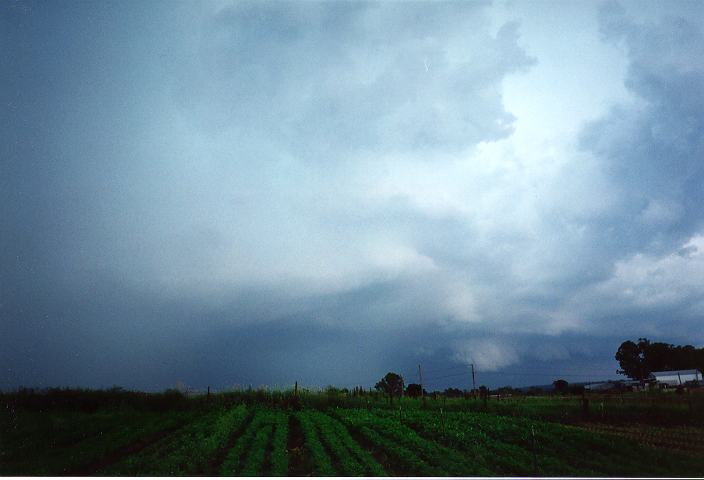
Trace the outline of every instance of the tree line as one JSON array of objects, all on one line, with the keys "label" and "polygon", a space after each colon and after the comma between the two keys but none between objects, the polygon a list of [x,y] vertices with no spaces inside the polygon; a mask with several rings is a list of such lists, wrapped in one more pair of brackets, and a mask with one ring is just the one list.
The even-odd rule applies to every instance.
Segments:
[{"label": "tree line", "polygon": [[621,369],[616,372],[625,375],[635,380],[646,380],[652,372],[678,370],[696,369],[704,372],[704,348],[697,348],[691,345],[677,346],[671,344],[659,342],[652,342],[646,338],[639,338],[637,343],[629,340],[622,343],[615,354],[615,358],[619,363]]}]

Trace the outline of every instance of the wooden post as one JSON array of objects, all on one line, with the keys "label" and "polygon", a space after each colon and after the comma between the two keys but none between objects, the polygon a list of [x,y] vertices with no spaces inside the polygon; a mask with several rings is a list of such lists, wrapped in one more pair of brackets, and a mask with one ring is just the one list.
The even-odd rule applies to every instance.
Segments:
[{"label": "wooden post", "polygon": [[440,408],[441,425],[442,433],[443,437],[445,434],[445,430],[444,413],[443,408]]},{"label": "wooden post", "polygon": [[471,365],[472,377],[472,391],[473,397],[477,398],[476,397],[476,389],[475,370],[473,362]]},{"label": "wooden post", "polygon": [[419,379],[421,390],[421,394],[423,406],[425,406],[425,400],[423,382],[421,365],[420,364],[418,365]]},{"label": "wooden post", "polygon": [[294,388],[294,396],[297,397],[298,395],[298,384],[296,380]]},{"label": "wooden post", "polygon": [[535,426],[531,425],[531,450],[533,454],[533,467],[534,475],[537,475],[538,473],[536,443],[534,427]]},{"label": "wooden post", "polygon": [[210,386],[208,386],[207,389],[207,398],[210,399]]}]

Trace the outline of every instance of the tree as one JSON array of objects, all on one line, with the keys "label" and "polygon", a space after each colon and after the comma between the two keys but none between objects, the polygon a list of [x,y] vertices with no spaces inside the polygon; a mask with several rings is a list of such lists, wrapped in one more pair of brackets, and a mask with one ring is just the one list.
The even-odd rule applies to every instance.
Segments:
[{"label": "tree", "polygon": [[678,346],[660,342],[652,342],[645,338],[640,338],[637,343],[630,341],[623,342],[616,353],[615,357],[621,368],[618,373],[626,375],[633,379],[644,380],[654,371],[697,369],[701,371],[704,366],[704,348],[696,348],[690,345]]},{"label": "tree", "polygon": [[621,368],[617,373],[626,375],[632,379],[643,380],[646,374],[651,372],[645,372],[645,359],[641,347],[642,341],[647,342],[647,339],[640,339],[638,345],[630,340],[623,342],[620,346],[615,355],[615,359],[618,361]]},{"label": "tree", "polygon": [[422,393],[422,388],[420,384],[417,384],[413,383],[408,385],[406,388],[406,395],[410,397],[416,398],[421,396],[423,392]]},{"label": "tree", "polygon": [[513,387],[509,386],[504,386],[497,389],[497,393],[501,395],[510,395],[521,394],[520,390],[514,389]]},{"label": "tree", "polygon": [[393,372],[389,372],[375,385],[375,389],[388,395],[389,397],[389,401],[392,402],[393,396],[400,396],[403,392],[404,387],[404,383],[403,378],[399,375]]},{"label": "tree", "polygon": [[642,349],[646,364],[650,372],[655,371],[681,370],[697,368],[700,369],[701,365],[697,357],[704,354],[704,348],[698,349],[690,345],[680,346],[665,343],[657,342],[652,343],[646,340]]},{"label": "tree", "polygon": [[458,398],[463,396],[463,391],[457,388],[448,388],[444,391],[444,395],[449,398]]},{"label": "tree", "polygon": [[553,386],[556,393],[563,394],[567,394],[569,391],[569,386],[568,382],[562,379],[558,379],[553,382]]}]

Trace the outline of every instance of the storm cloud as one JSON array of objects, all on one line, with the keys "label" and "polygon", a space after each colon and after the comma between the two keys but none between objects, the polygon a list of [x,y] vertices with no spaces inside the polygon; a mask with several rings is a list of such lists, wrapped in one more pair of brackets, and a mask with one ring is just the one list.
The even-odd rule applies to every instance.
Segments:
[{"label": "storm cloud", "polygon": [[550,383],[556,373],[574,379],[600,379],[615,372],[613,354],[622,340],[644,336],[676,343],[704,343],[698,328],[704,312],[704,139],[704,12],[701,4],[568,3],[511,4],[480,2],[327,2],[99,3],[17,1],[1,6],[0,111],[0,357],[4,366],[0,387],[63,385],[110,386],[162,389],[181,381],[194,386],[321,384],[370,385],[389,370],[411,376],[419,363],[436,370],[434,387],[469,384],[453,375],[474,362],[488,385]]}]

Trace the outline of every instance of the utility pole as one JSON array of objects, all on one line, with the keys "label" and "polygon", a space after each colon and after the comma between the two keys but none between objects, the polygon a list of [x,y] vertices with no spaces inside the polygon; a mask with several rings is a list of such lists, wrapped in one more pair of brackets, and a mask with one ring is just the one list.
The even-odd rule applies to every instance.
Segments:
[{"label": "utility pole", "polygon": [[425,404],[424,389],[423,384],[422,371],[420,363],[418,366],[419,380],[421,388],[421,395],[423,403],[424,404]]},{"label": "utility pole", "polygon": [[474,365],[472,362],[471,366],[472,376],[472,389],[473,397],[476,393],[476,385],[475,372]]}]

